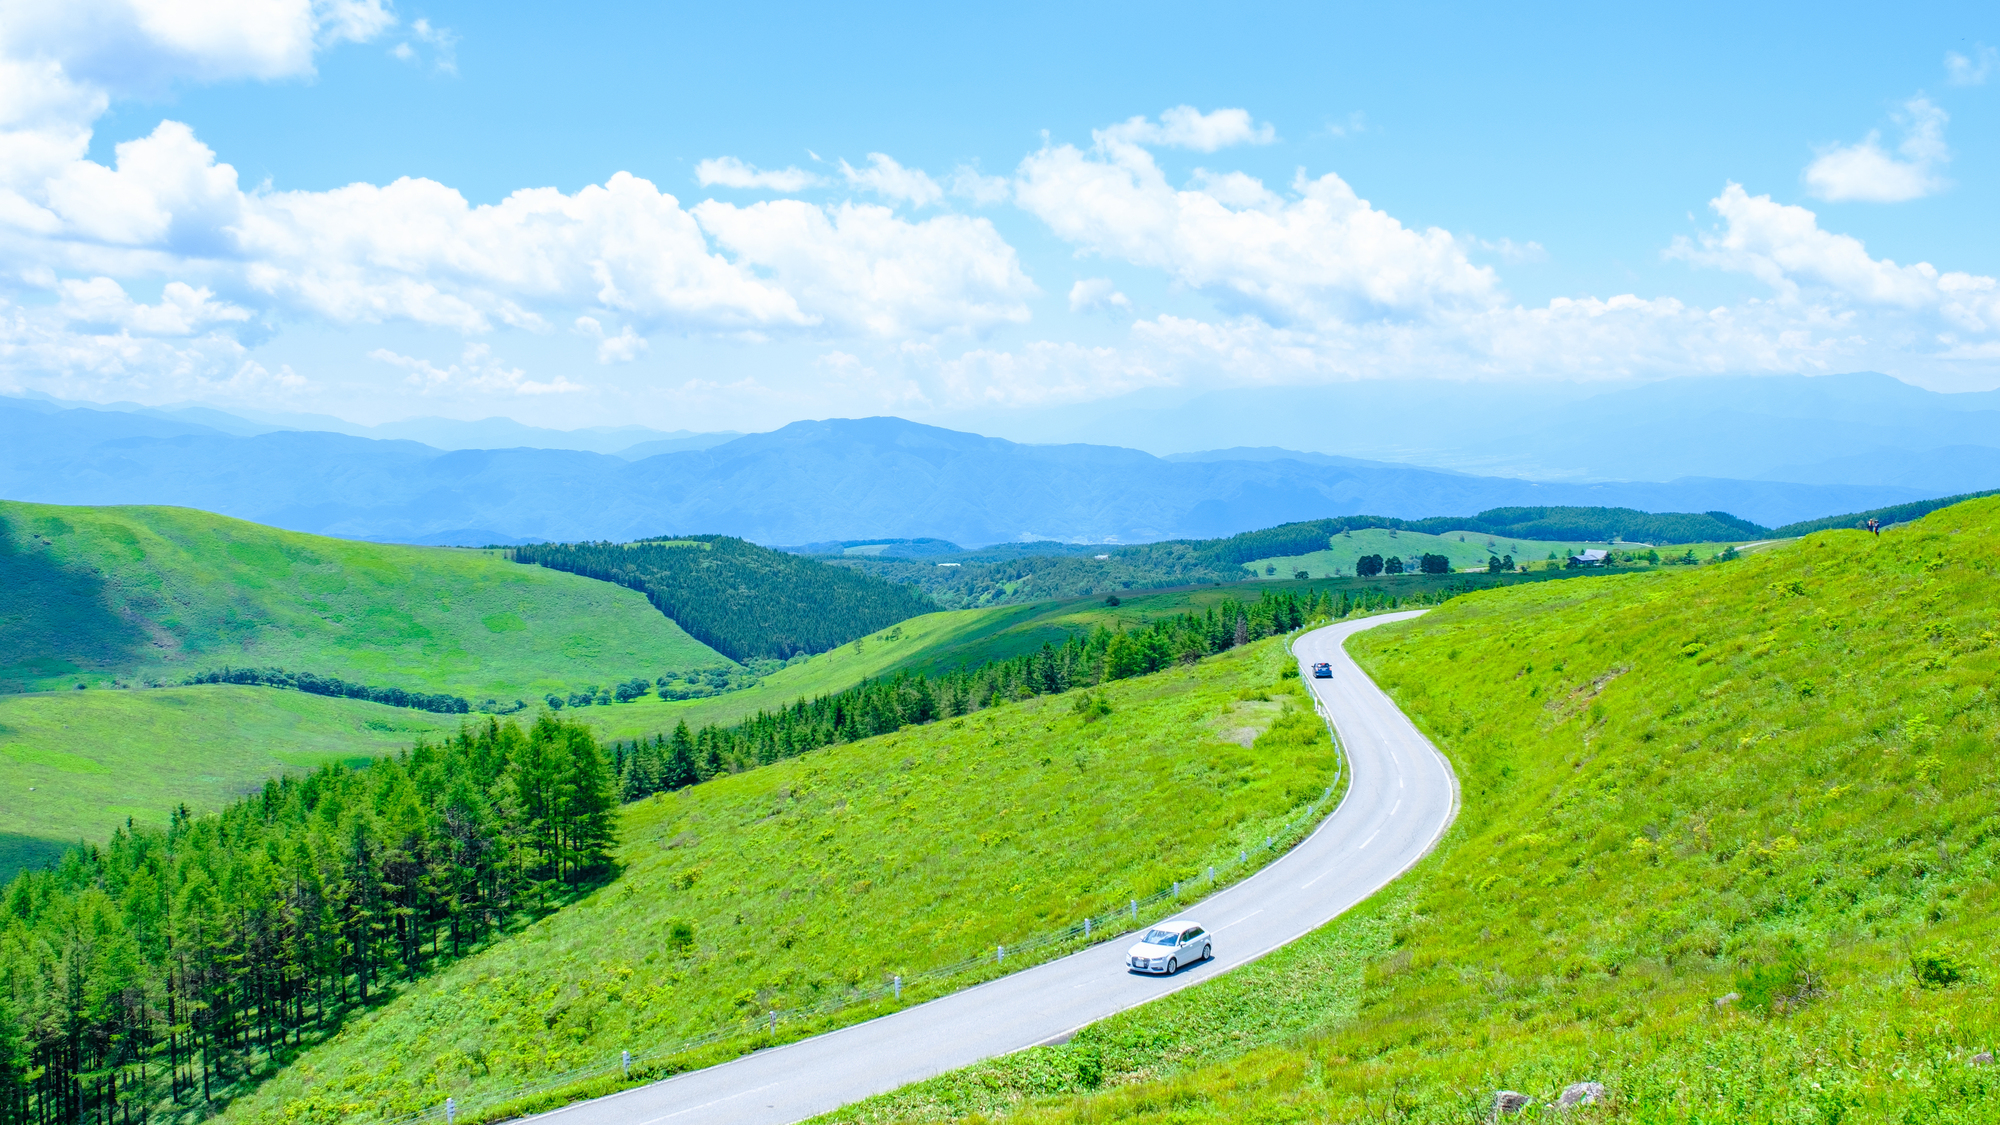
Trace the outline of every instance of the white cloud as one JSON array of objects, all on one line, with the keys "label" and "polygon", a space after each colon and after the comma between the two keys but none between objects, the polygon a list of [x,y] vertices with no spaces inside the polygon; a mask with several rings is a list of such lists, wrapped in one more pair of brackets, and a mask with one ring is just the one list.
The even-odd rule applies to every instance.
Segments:
[{"label": "white cloud", "polygon": [[920,208],[941,200],[945,192],[933,179],[921,170],[906,168],[884,153],[869,153],[869,167],[856,169],[843,160],[839,161],[842,172],[849,185],[867,190],[888,199],[908,202]]},{"label": "white cloud", "polygon": [[1775,203],[1768,194],[1753,197],[1733,182],[1710,205],[1723,220],[1724,229],[1702,236],[1697,243],[1678,241],[1668,254],[1699,264],[1749,274],[1771,286],[1785,301],[1800,302],[1811,296],[1857,306],[1933,313],[1961,331],[1986,332],[2000,327],[2000,284],[1992,277],[1959,272],[1942,272],[1926,261],[1906,265],[1870,256],[1861,240],[1821,229],[1816,214],[1802,207]]},{"label": "white cloud", "polygon": [[1075,312],[1087,311],[1100,308],[1111,307],[1130,310],[1131,306],[1129,298],[1117,290],[1115,284],[1109,279],[1101,278],[1079,279],[1072,287],[1068,297],[1070,311]]},{"label": "white cloud", "polygon": [[571,382],[561,375],[547,382],[528,379],[523,369],[507,366],[496,358],[486,344],[472,343],[465,347],[458,363],[443,367],[422,358],[406,356],[385,348],[377,348],[367,353],[367,358],[407,371],[404,383],[421,393],[428,394],[437,391],[504,393],[533,396],[582,392],[589,388]]},{"label": "white cloud", "polygon": [[1982,85],[1987,79],[2000,52],[1994,48],[1983,44],[1977,44],[1971,57],[1951,50],[1944,56],[1948,81],[1954,86],[1971,86]]},{"label": "white cloud", "polygon": [[1481,249],[1494,253],[1503,260],[1514,263],[1546,261],[1548,256],[1545,248],[1535,241],[1517,242],[1509,238],[1503,237],[1496,240],[1478,238],[1469,240]]},{"label": "white cloud", "polygon": [[1105,130],[1092,154],[1067,145],[1040,150],[1023,161],[1014,187],[1018,204],[1043,220],[1058,236],[1092,253],[1158,269],[1228,306],[1275,320],[1422,315],[1444,307],[1484,307],[1498,299],[1498,282],[1490,269],[1472,264],[1451,234],[1441,230],[1413,231],[1359,197],[1338,175],[1296,179],[1286,200],[1242,173],[1201,173],[1187,190],[1173,190],[1148,151],[1112,138]]},{"label": "white cloud", "polygon": [[629,324],[623,327],[618,335],[604,338],[597,348],[597,359],[600,364],[630,362],[649,349],[649,342],[634,331]]},{"label": "white cloud", "polygon": [[109,277],[96,277],[87,281],[71,279],[58,282],[59,308],[65,320],[83,325],[115,328],[146,336],[190,336],[217,324],[250,320],[251,312],[238,306],[213,300],[214,294],[206,288],[196,288],[177,281],[164,286],[160,303],[152,306],[134,302],[119,283]]},{"label": "white cloud", "polygon": [[594,317],[585,315],[577,317],[574,323],[577,331],[598,341],[597,360],[600,364],[627,362],[634,360],[650,348],[649,340],[634,331],[631,325],[626,324],[616,336],[607,335],[601,323]]},{"label": "white cloud", "polygon": [[953,172],[947,182],[948,191],[954,196],[967,199],[976,206],[988,206],[1006,202],[1012,197],[1012,184],[1007,178],[982,174],[977,168],[970,165],[959,165]]},{"label": "white cloud", "polygon": [[0,53],[11,59],[59,59],[68,79],[115,93],[152,93],[179,79],[204,82],[243,78],[267,80],[311,75],[315,50],[335,43],[368,41],[395,25],[395,16],[382,0],[11,0],[0,23]]},{"label": "white cloud", "polygon": [[974,349],[938,364],[934,377],[939,381],[943,405],[956,408],[1037,406],[1086,401],[1175,382],[1174,378],[1155,369],[1138,349],[1091,347],[1060,341],[1036,341],[1008,351]]},{"label": "white cloud", "polygon": [[1803,177],[1812,195],[1830,201],[1899,202],[1925,197],[1942,189],[1946,185],[1938,170],[1951,158],[1943,133],[1949,115],[1920,95],[1907,101],[1894,116],[1904,129],[1904,140],[1897,148],[1900,158],[1882,149],[1878,132],[1872,131],[1859,143],[1826,149],[1804,170]]},{"label": "white cloud", "polygon": [[404,62],[415,62],[421,54],[412,43],[422,43],[429,47],[433,66],[438,72],[457,75],[456,50],[460,37],[451,30],[431,24],[427,19],[419,18],[410,25],[410,37],[399,42],[389,51],[392,56]]},{"label": "white cloud", "polygon": [[789,167],[779,170],[760,170],[732,156],[701,160],[696,167],[697,180],[703,186],[722,186],[731,188],[772,190],[784,193],[794,193],[819,184],[820,177],[796,167]]},{"label": "white cloud", "polygon": [[1096,133],[1100,139],[1131,145],[1177,147],[1208,153],[1239,144],[1270,144],[1276,140],[1275,128],[1269,124],[1255,125],[1248,111],[1238,108],[1226,108],[1203,114],[1192,106],[1182,105],[1163,112],[1157,124],[1140,115]]},{"label": "white cloud", "polygon": [[847,330],[883,338],[961,330],[977,333],[1030,319],[1025,301],[1038,291],[1020,267],[1016,253],[986,219],[947,214],[912,224],[883,206],[849,203],[826,209],[796,200],[765,201],[745,207],[709,200],[690,209],[704,230],[741,265],[763,271],[814,314]]}]

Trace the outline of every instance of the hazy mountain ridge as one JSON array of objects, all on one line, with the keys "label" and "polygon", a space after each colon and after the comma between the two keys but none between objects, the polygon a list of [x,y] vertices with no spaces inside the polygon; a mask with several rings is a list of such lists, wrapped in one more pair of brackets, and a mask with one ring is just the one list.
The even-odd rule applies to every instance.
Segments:
[{"label": "hazy mountain ridge", "polygon": [[[1932,455],[1958,445],[2000,449],[2000,391],[1940,394],[1871,371],[1828,375],[1698,376],[1631,385],[1485,383],[1438,380],[1371,380],[1311,387],[1242,388],[1193,394],[1149,390],[1094,403],[1010,413],[1002,424],[1010,436],[1027,441],[1093,440],[1186,457],[1179,451],[1227,447],[1254,433],[1256,445],[1476,473],[1550,480],[1672,480],[1691,476],[1859,484],[1895,484],[1884,473],[1909,463],[1935,466],[1922,485],[1957,492],[1995,486],[2000,481],[1952,476],[1954,461]],[[1841,459],[1875,450],[1895,451],[1889,461]],[[969,415],[944,420],[963,424],[977,420]],[[1789,467],[1807,475],[1783,476]]]},{"label": "hazy mountain ridge", "polygon": [[734,535],[760,543],[811,543],[863,538],[936,537],[972,546],[1025,539],[1107,542],[1210,537],[1328,515],[1368,513],[1412,518],[1518,505],[1626,506],[1651,511],[1726,511],[1769,525],[1923,498],[1935,492],[1899,485],[1852,486],[1699,478],[1657,483],[1552,484],[1392,465],[1312,464],[1298,459],[1169,461],[1132,449],[1090,444],[1026,445],[887,417],[803,422],[715,446],[628,461],[610,454],[527,448],[442,451],[408,440],[374,440],[324,432],[276,431],[244,437],[186,421],[112,411],[60,408],[0,401],[0,496],[50,503],[187,505],[281,527],[330,535],[418,542],[520,539],[619,540],[694,530]]}]

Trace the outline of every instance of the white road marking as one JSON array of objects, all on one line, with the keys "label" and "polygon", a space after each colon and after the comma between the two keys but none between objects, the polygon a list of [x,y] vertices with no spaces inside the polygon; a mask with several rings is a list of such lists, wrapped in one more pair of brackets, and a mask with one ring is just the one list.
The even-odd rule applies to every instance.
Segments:
[{"label": "white road marking", "polygon": [[1400,808],[1401,800],[1399,799],[1391,810],[1389,816],[1393,817]]},{"label": "white road marking", "polygon": [[1229,928],[1248,920],[1250,918],[1262,913],[1263,909],[1259,909],[1232,922],[1218,928],[1217,932],[1223,929]]},{"label": "white road marking", "polygon": [[1357,850],[1365,849],[1379,834],[1381,830],[1378,828],[1375,833],[1371,833],[1371,835],[1358,846]]}]

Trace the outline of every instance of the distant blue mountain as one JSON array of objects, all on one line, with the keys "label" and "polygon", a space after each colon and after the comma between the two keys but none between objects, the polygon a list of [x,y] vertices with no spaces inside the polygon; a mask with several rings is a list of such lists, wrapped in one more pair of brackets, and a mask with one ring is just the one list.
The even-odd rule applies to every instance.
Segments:
[{"label": "distant blue mountain", "polygon": [[611,454],[533,448],[442,450],[414,442],[292,430],[240,435],[170,417],[0,399],[0,494],[10,499],[71,504],[149,503],[192,506],[282,527],[343,537],[451,543],[634,538],[678,532],[718,532],[769,544],[936,537],[969,546],[1034,539],[1099,542],[1218,536],[1318,516],[1365,513],[1410,518],[1471,513],[1504,505],[1617,505],[1652,511],[1724,510],[1768,525],[1938,495],[1906,484],[1856,485],[1694,478],[1663,482],[1556,484],[1257,450],[1235,458],[1168,460],[1135,450],[1090,444],[1028,445],[891,418],[809,421],[699,449],[628,460]]}]

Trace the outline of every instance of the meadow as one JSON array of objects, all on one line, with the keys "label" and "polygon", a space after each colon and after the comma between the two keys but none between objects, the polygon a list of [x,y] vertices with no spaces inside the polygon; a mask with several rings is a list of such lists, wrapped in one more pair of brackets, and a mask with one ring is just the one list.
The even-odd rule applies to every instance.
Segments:
[{"label": "meadow", "polygon": [[[503,1110],[484,1101],[528,1079],[657,1048],[717,1028],[762,1026],[764,1013],[825,1002],[1101,912],[1251,850],[1335,779],[1335,750],[1294,675],[1280,637],[1154,675],[1112,683],[1089,695],[1103,706],[1075,707],[1081,692],[1042,697],[808,754],[632,804],[622,812],[619,877],[602,889],[415,986],[300,1057],[228,1111],[233,1120],[309,1122],[431,1108],[451,1095],[489,1117]],[[886,999],[779,1026],[780,1041],[866,1018],[898,1004]],[[681,1056],[647,1073],[702,1064],[774,1041],[761,1032]],[[904,1006],[981,979],[977,973],[904,989]]]},{"label": "meadow", "polygon": [[79,840],[99,842],[129,818],[140,824],[163,826],[176,805],[207,812],[258,788],[265,778],[288,772],[304,772],[330,761],[359,765],[409,745],[415,737],[456,730],[459,719],[375,704],[259,687],[199,686],[137,691],[93,690],[0,696],[0,822],[0,883],[25,866],[38,865]]},{"label": "meadow", "polygon": [[[1446,555],[1455,570],[1486,567],[1491,556],[1510,556],[1515,562],[1539,567],[1553,555],[1558,562],[1586,549],[1646,550],[1646,544],[1578,540],[1548,541],[1504,538],[1473,531],[1450,531],[1437,534],[1382,528],[1347,530],[1330,538],[1330,548],[1302,554],[1262,558],[1243,564],[1246,574],[1256,578],[1291,577],[1300,569],[1317,578],[1335,574],[1354,575],[1356,558],[1370,554],[1408,558],[1429,553]],[[1689,550],[1704,561],[1729,546],[1741,546],[1745,540],[1658,546],[1660,556],[1684,557]]]},{"label": "meadow", "polygon": [[[1950,507],[1879,537],[1834,530],[1726,564],[1482,592],[1351,641],[1356,657],[1451,758],[1463,784],[1463,811],[1437,852],[1365,905],[1261,963],[1083,1031],[1070,1043],[993,1061],[833,1114],[839,1121],[1186,1122],[1490,1120],[1501,1088],[1530,1096],[1523,1120],[1686,1122],[1984,1122],[2000,1119],[2000,1077],[1981,1054],[2000,1045],[1994,879],[2000,851],[1997,672],[2000,668],[2000,500]],[[1554,1105],[1561,1089],[1582,1080],[1603,1083],[1605,1101],[1564,1114]]]},{"label": "meadow", "polygon": [[535,702],[545,694],[676,670],[732,665],[653,608],[642,593],[592,579],[507,561],[499,552],[380,545],[294,533],[190,509],[157,507],[70,507],[0,502],[0,613],[10,643],[0,655],[0,690],[18,691],[179,683],[192,673],[223,667],[283,667],[367,684],[460,695],[476,706],[486,700]]}]

